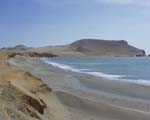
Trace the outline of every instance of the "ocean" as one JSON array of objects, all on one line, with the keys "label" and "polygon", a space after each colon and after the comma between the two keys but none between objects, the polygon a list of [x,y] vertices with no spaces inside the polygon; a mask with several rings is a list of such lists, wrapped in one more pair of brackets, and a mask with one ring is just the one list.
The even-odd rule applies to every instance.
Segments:
[{"label": "ocean", "polygon": [[97,77],[106,78],[106,80],[115,80],[124,82],[128,82],[136,84],[141,84],[146,86],[150,86],[150,58],[148,57],[58,57],[54,58],[44,58],[43,60],[47,63],[55,67],[66,70],[67,71],[77,72],[80,73],[92,75]]}]

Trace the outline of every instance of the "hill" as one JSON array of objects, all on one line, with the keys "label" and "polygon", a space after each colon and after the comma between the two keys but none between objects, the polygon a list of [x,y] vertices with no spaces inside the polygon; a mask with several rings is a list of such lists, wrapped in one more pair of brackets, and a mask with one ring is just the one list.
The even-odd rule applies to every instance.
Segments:
[{"label": "hill", "polygon": [[46,56],[127,56],[131,57],[138,56],[145,56],[145,51],[137,48],[133,46],[129,45],[127,41],[123,40],[115,41],[117,40],[110,40],[92,39],[81,39],[69,44],[61,46],[49,46],[45,47],[31,48],[21,45],[19,45],[13,48],[6,48],[2,50],[7,51],[12,51],[18,53],[15,55],[19,55],[34,56],[41,57],[41,56],[45,57]]},{"label": "hill", "polygon": [[145,51],[132,46],[128,44],[128,42],[124,40],[117,41],[113,40],[106,40],[90,39],[81,39],[83,40],[79,40],[68,45],[69,49],[73,51],[77,51],[83,53],[87,55],[96,55],[100,56],[98,55],[107,56],[145,56]]}]

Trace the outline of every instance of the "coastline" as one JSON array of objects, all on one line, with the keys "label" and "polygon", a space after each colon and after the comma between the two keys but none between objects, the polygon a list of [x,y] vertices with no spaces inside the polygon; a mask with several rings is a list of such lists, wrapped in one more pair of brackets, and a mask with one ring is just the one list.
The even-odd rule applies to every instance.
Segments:
[{"label": "coastline", "polygon": [[[35,76],[36,76],[42,79],[42,81],[52,88],[54,94],[60,103],[64,108],[71,109],[65,113],[70,114],[71,114],[72,118],[70,119],[83,119],[88,120],[92,119],[97,120],[100,118],[103,120],[126,120],[126,119],[130,120],[135,119],[148,120],[149,116],[150,105],[149,98],[150,100],[149,95],[150,92],[149,87],[145,87],[145,86],[127,83],[123,83],[118,81],[113,81],[105,80],[101,78],[97,78],[93,76],[89,75],[85,75],[78,73],[71,72],[67,71],[54,67],[42,62],[40,59],[32,58],[16,57],[18,58],[11,59],[8,63],[12,65],[30,72]],[[100,79],[98,83],[96,84],[99,86],[93,86],[92,88],[92,81],[98,79]],[[79,84],[80,81],[80,86]]]},{"label": "coastline", "polygon": [[[134,78],[126,78],[128,75],[119,74],[119,76],[116,72],[116,74],[107,74],[103,72],[100,71],[96,72],[91,69],[87,68],[85,69],[75,68],[69,65],[63,64],[56,62],[54,62],[47,59],[49,58],[41,58],[42,61],[54,67],[61,68],[59,69],[64,69],[66,71],[70,71],[83,74],[88,75],[92,75],[96,77],[98,77],[109,80],[119,81],[127,83],[136,84],[142,85],[148,87],[150,86],[150,81],[142,78],[134,80],[132,79]],[[60,61],[63,58],[65,57],[60,57]],[[107,57],[110,58],[117,58],[115,57]],[[83,57],[88,59],[90,57]],[[74,59],[80,58],[81,57],[78,57]],[[148,57],[144,57],[141,59],[145,58],[144,59]],[[96,57],[91,57],[94,58],[98,58]],[[103,58],[107,58],[105,57],[100,57]],[[128,58],[130,57],[125,57]],[[71,56],[70,58],[72,58]],[[132,59],[131,57],[130,59]],[[134,57],[133,59],[135,59]],[[129,67],[128,69],[130,69]],[[116,69],[115,71],[117,71]]]}]

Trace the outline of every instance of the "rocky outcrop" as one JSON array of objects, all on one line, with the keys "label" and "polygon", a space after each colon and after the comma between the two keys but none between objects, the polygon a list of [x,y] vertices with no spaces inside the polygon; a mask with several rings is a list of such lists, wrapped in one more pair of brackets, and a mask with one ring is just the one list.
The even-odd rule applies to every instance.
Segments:
[{"label": "rocky outcrop", "polygon": [[57,56],[51,53],[44,53],[30,52],[13,52],[9,54],[8,57],[11,58],[12,58],[18,55],[21,56],[35,57],[41,57],[39,58],[48,57],[55,57]]}]

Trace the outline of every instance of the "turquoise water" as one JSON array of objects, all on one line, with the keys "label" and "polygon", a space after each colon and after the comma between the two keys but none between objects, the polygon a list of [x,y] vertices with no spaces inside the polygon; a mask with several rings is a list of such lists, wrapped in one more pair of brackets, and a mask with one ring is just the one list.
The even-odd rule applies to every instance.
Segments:
[{"label": "turquoise water", "polygon": [[101,77],[106,78],[112,80],[117,80],[130,82],[147,85],[149,86],[150,84],[150,58],[148,57],[106,57],[61,57],[63,58],[57,57],[59,58],[48,58],[44,59],[44,61],[56,67],[67,70],[87,74],[93,75],[97,77]]}]

